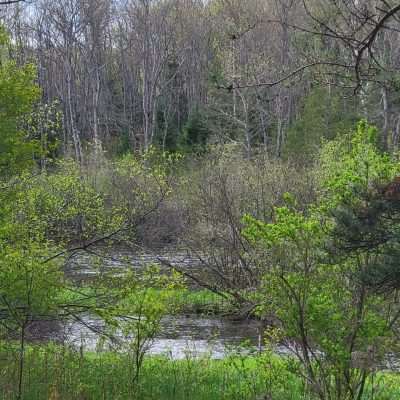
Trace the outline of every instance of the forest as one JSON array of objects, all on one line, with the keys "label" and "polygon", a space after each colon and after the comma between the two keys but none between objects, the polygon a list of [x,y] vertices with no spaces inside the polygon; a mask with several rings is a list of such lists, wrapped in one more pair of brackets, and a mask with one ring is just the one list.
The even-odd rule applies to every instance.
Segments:
[{"label": "forest", "polygon": [[400,400],[400,1],[389,0],[0,0],[0,400]]}]

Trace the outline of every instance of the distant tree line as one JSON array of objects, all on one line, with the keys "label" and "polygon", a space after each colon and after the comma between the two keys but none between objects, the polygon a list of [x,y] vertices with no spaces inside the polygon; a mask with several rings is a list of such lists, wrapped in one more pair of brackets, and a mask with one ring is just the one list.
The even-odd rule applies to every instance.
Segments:
[{"label": "distant tree line", "polygon": [[330,2],[319,0],[214,0],[210,1],[194,0],[37,0],[33,1],[3,1],[0,5],[15,4],[1,7],[1,20],[13,37],[9,56],[20,64],[34,60],[38,67],[38,81],[42,91],[42,102],[49,105],[56,101],[64,119],[57,135],[61,150],[82,161],[88,142],[116,154],[128,151],[143,151],[153,144],[166,149],[200,150],[206,143],[235,142],[241,144],[246,155],[250,158],[257,149],[263,148],[271,154],[281,157],[294,150],[307,157],[319,144],[321,137],[332,137],[361,117],[366,117],[382,129],[382,147],[392,149],[397,147],[400,133],[400,116],[398,92],[399,80],[398,74],[400,45],[398,13],[400,6],[396,1],[368,0],[345,0]]}]

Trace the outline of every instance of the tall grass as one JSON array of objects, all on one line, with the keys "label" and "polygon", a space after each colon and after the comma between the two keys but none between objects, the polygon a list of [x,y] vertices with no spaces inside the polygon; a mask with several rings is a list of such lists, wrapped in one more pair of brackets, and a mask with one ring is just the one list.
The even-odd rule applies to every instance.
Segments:
[{"label": "tall grass", "polygon": [[[130,354],[112,353],[84,353],[55,345],[36,345],[29,347],[26,356],[26,366],[23,385],[23,400],[98,400],[102,399],[123,400],[133,399],[148,400],[253,400],[260,399],[287,400],[312,400],[302,381],[291,369],[291,361],[279,357],[233,355],[222,360],[213,360],[209,358],[195,359],[188,357],[183,360],[172,360],[166,357],[150,357],[145,360],[138,385],[133,383],[132,377],[133,369]],[[15,399],[18,367],[14,349],[9,345],[1,349],[0,356],[0,399],[8,400]],[[381,381],[373,396],[374,400],[394,400],[400,398],[400,378],[394,374],[380,374],[375,379],[375,383]]]}]

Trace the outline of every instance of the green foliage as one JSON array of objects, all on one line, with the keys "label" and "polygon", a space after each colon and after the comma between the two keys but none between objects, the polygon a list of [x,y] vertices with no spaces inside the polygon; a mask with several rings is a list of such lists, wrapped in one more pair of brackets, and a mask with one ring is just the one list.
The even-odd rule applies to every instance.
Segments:
[{"label": "green foliage", "polygon": [[[39,87],[35,84],[36,72],[35,65],[29,64],[19,67],[14,61],[8,60],[3,60],[0,64],[0,176],[12,176],[13,173],[20,171],[32,163],[38,148],[36,142],[26,138],[26,134],[21,128],[20,119],[25,115],[30,112],[34,103],[39,98]],[[2,46],[8,41],[3,29],[0,32],[0,53],[2,50]]]},{"label": "green foliage", "polygon": [[[121,353],[79,353],[69,349],[53,345],[29,347],[26,359],[29,378],[23,399],[38,400],[46,398],[79,400],[83,398],[90,400],[105,398],[153,400],[255,400],[267,396],[273,399],[286,400],[316,400],[307,394],[301,380],[295,373],[293,360],[284,358],[264,356],[246,356],[233,354],[224,360],[213,360],[208,358],[196,359],[172,360],[160,357],[146,359],[143,365],[141,385],[136,394],[132,392],[129,376],[131,361],[129,355]],[[17,368],[11,347],[3,346],[0,351],[0,397],[7,399],[12,398],[15,381],[15,372]],[[374,391],[374,400],[392,400],[398,398],[400,384],[398,374],[383,373],[377,376],[374,382],[367,382],[367,392]]]},{"label": "green foliage", "polygon": [[4,201],[3,206],[4,219],[1,231],[10,244],[16,245],[28,239],[37,243],[57,247],[64,246],[72,241],[80,242],[101,234],[116,226],[118,219],[113,222],[109,212],[105,209],[104,200],[87,181],[82,178],[78,167],[72,162],[67,161],[58,165],[58,171],[48,174],[44,172],[38,175],[24,174],[6,191],[2,195],[9,201]]},{"label": "green foliage", "polygon": [[300,115],[289,128],[285,151],[287,155],[294,156],[308,160],[317,154],[323,141],[333,139],[340,133],[349,131],[356,121],[357,117],[355,110],[355,104],[351,101],[342,97],[344,96],[333,89],[329,91],[325,88],[315,88],[306,96]]},{"label": "green foliage", "polygon": [[[127,353],[87,353],[82,357],[76,352],[54,346],[30,348],[27,355],[27,366],[30,378],[26,390],[24,399],[36,400],[57,392],[58,398],[81,399],[83,395],[88,399],[109,398],[130,399],[160,399],[231,400],[254,400],[268,392],[282,400],[300,400],[302,396],[302,385],[295,375],[286,369],[286,363],[276,357],[270,360],[262,356],[257,357],[233,355],[224,360],[213,360],[208,358],[194,359],[189,356],[183,360],[172,360],[163,357],[146,359],[143,365],[141,382],[135,393],[132,389],[130,379],[131,359]],[[4,349],[0,354],[9,361],[5,366],[0,363],[3,372],[0,376],[0,395],[6,396],[12,383],[14,365],[9,353]],[[9,382],[4,380],[10,378]]]},{"label": "green foliage", "polygon": [[62,275],[60,270],[55,262],[43,263],[43,257],[49,254],[48,249],[44,246],[30,241],[26,241],[22,244],[10,246],[9,244],[0,243],[0,317],[2,324],[2,328],[6,328],[11,332],[23,329],[31,322],[32,318],[55,314],[57,311],[57,307],[62,281]]},{"label": "green foliage", "polygon": [[118,157],[122,156],[130,152],[132,147],[129,131],[125,130],[123,130],[112,142],[110,146],[111,150],[111,153],[116,155]]},{"label": "green foliage", "polygon": [[199,290],[180,289],[174,290],[170,293],[170,301],[179,312],[186,314],[213,315],[218,315],[231,314],[237,311],[231,301],[228,300],[208,290]]},{"label": "green foliage", "polygon": [[[100,185],[98,181],[83,175],[78,165],[71,161],[59,162],[51,174],[44,171],[36,175],[25,173],[4,185],[0,195],[0,262],[8,267],[3,269],[0,305],[9,308],[3,298],[17,297],[24,298],[17,290],[17,280],[23,286],[26,279],[26,268],[38,281],[35,287],[47,286],[39,279],[48,273],[48,293],[43,293],[45,299],[52,291],[53,286],[57,288],[62,284],[62,277],[60,273],[64,255],[68,255],[68,247],[85,247],[89,242],[99,240],[101,244],[107,245],[107,238],[120,238],[134,235],[134,224],[137,218],[153,209],[169,189],[164,167],[174,161],[166,155],[163,156],[164,168],[155,159],[155,154],[148,153],[146,163],[127,157],[111,165],[113,181],[113,186]],[[40,299],[41,294],[31,290],[30,296],[38,296],[38,302],[45,301]],[[57,302],[53,299],[47,303],[53,307]],[[155,282],[157,274],[152,274]]]},{"label": "green foliage", "polygon": [[95,185],[98,191],[108,198],[108,202],[114,205],[115,214],[124,219],[127,228],[124,232],[132,236],[136,234],[137,222],[156,211],[162,202],[171,192],[171,185],[170,178],[171,174],[176,168],[182,158],[180,154],[175,154],[158,151],[155,147],[150,147],[146,153],[139,157],[127,154],[118,160],[111,162],[106,161],[102,168],[97,167],[93,174],[96,180]]},{"label": "green foliage", "polygon": [[387,154],[381,153],[377,145],[377,140],[378,134],[376,128],[370,125],[365,121],[361,121],[357,126],[357,131],[353,134],[345,135],[325,144],[321,152],[319,168],[319,178],[323,196],[331,202],[331,207],[335,204],[351,202],[358,202],[361,196],[378,185],[389,182],[400,170],[400,164],[396,162]]},{"label": "green foliage", "polygon": [[[3,183],[0,195],[0,322],[8,331],[22,335],[33,319],[45,317],[56,318],[65,313],[78,314],[89,311],[106,323],[106,335],[118,334],[125,338],[121,353],[85,356],[69,350],[30,348],[25,356],[22,339],[18,348],[10,339],[4,344],[12,350],[0,350],[0,364],[4,353],[8,362],[0,371],[0,384],[10,381],[16,384],[25,359],[29,373],[23,390],[25,398],[96,398],[115,396],[122,398],[222,398],[231,399],[257,399],[261,394],[280,399],[367,400],[377,365],[384,359],[385,353],[395,345],[393,329],[398,329],[398,307],[391,293],[385,296],[371,290],[371,286],[362,276],[387,264],[393,271],[398,265],[400,231],[397,221],[390,218],[398,214],[398,199],[388,199],[385,191],[389,182],[400,173],[398,162],[378,150],[376,129],[362,121],[354,133],[324,144],[315,172],[319,184],[316,201],[310,205],[298,189],[298,198],[284,191],[281,181],[287,178],[286,187],[293,187],[294,169],[283,172],[277,168],[272,179],[270,163],[267,177],[262,175],[266,164],[232,162],[232,154],[225,154],[210,163],[212,174],[202,181],[204,190],[190,192],[198,202],[193,219],[201,221],[205,206],[218,212],[208,214],[225,241],[231,226],[243,231],[247,244],[253,244],[260,264],[251,269],[254,276],[263,278],[242,295],[258,304],[256,311],[260,317],[275,320],[277,325],[267,332],[269,350],[254,359],[240,352],[220,362],[186,360],[181,362],[145,358],[150,342],[158,332],[162,316],[182,309],[207,313],[232,311],[231,304],[223,303],[211,293],[185,291],[180,274],[163,275],[155,265],[140,274],[132,270],[114,272],[92,264],[95,275],[89,283],[78,289],[63,276],[62,268],[69,249],[91,249],[90,244],[99,240],[106,255],[109,237],[120,241],[135,238],[137,222],[156,209],[162,200],[172,193],[170,179],[181,159],[181,155],[161,152],[151,147],[141,158],[127,155],[116,161],[98,160],[86,170],[70,161],[55,163],[51,172],[45,169],[38,174],[24,172]],[[276,343],[285,343],[297,358],[276,359],[270,354]],[[238,218],[237,225],[226,225],[224,210],[227,198],[232,201],[231,218]],[[256,193],[259,183],[276,188],[276,193]],[[365,241],[388,236],[390,240],[365,248]],[[383,400],[397,391],[396,387],[380,394]],[[18,350],[18,365],[7,358]],[[203,228],[205,239],[210,240],[209,224]],[[240,222],[240,212],[254,212],[257,218],[247,213]],[[185,178],[185,186],[193,188],[193,180]],[[10,392],[9,386],[3,386],[7,396]],[[232,188],[241,193],[236,199]]]},{"label": "green foliage", "polygon": [[0,26],[0,45],[3,46],[9,43],[9,37],[4,27],[2,26]]},{"label": "green foliage", "polygon": [[337,234],[338,220],[335,216],[335,209],[346,206],[359,207],[365,204],[364,194],[377,183],[387,182],[398,170],[398,164],[379,152],[376,143],[376,130],[362,120],[351,137],[337,139],[325,145],[321,154],[321,161],[317,168],[321,189],[318,203],[301,211],[291,196],[286,195],[286,206],[275,208],[272,222],[266,223],[249,216],[244,217],[246,227],[243,233],[247,239],[260,246],[266,254],[264,285],[259,296],[261,303],[259,309],[260,315],[272,315],[279,321],[277,337],[293,346],[301,364],[301,372],[311,383],[311,391],[321,399],[360,399],[364,392],[367,377],[375,367],[394,337],[391,328],[390,301],[368,291],[364,283],[356,278],[370,263],[369,250],[360,247],[354,255],[350,249],[346,256],[339,257],[329,252],[329,243]]},{"label": "green foliage", "polygon": [[198,110],[192,112],[189,116],[187,121],[183,129],[183,133],[180,139],[180,147],[184,150],[190,152],[199,153],[204,152],[207,144],[208,139],[210,135],[210,131],[207,125],[206,121],[206,117],[204,113]]},{"label": "green foliage", "polygon": [[[357,277],[376,289],[384,288],[390,292],[399,286],[398,262],[400,238],[400,228],[398,222],[398,216],[400,212],[395,178],[400,174],[400,164],[396,158],[381,152],[378,147],[378,132],[363,120],[358,126],[357,131],[353,137],[341,138],[332,143],[326,145],[322,153],[321,171],[326,171],[320,175],[322,189],[321,194],[325,207],[329,208],[334,221],[334,229],[332,233],[331,252],[343,257],[358,257],[362,254],[365,259]],[[389,194],[385,191],[393,185],[393,193]]]},{"label": "green foliage", "polygon": [[138,273],[128,270],[115,277],[113,273],[102,275],[99,280],[97,289],[113,297],[113,301],[109,303],[106,308],[102,305],[93,311],[107,322],[113,331],[117,328],[125,337],[128,344],[128,349],[137,352],[143,352],[146,343],[153,338],[159,329],[161,320],[167,313],[174,313],[175,307],[172,301],[174,291],[182,287],[183,282],[180,274],[175,272],[170,275],[162,274],[158,266],[153,265]]},{"label": "green foliage", "polygon": [[58,314],[64,282],[62,270],[62,257],[52,258],[58,253],[62,254],[71,242],[80,243],[107,232],[118,222],[105,211],[103,199],[79,176],[79,171],[73,163],[67,163],[59,167],[59,171],[50,175],[43,173],[38,175],[24,174],[4,188],[1,193],[0,223],[0,310],[4,313],[3,322],[17,325],[21,327],[42,316]]},{"label": "green foliage", "polygon": [[64,277],[63,266],[69,255],[85,249],[98,242],[102,244],[102,251],[106,251],[109,239],[133,237],[136,219],[143,213],[147,213],[169,191],[165,169],[176,159],[165,154],[161,155],[149,152],[143,162],[127,157],[108,166],[112,169],[113,185],[100,185],[97,179],[82,173],[82,169],[72,161],[58,162],[50,174],[44,169],[38,174],[23,173],[4,184],[0,197],[0,319],[6,335],[17,332],[20,338],[19,359],[19,387],[23,388],[25,335],[32,321],[39,319],[56,319],[69,312],[75,315],[88,311],[100,317],[106,324],[108,334],[117,330],[130,339],[128,351],[134,362],[135,367],[131,375],[132,386],[137,385],[140,369],[149,341],[159,329],[161,318],[167,313],[174,311],[171,306],[171,295],[181,283],[179,274],[161,275],[157,268],[150,268],[140,276],[129,269],[116,275],[92,266],[96,273],[96,277],[85,290],[78,290]]},{"label": "green foliage", "polygon": [[36,156],[39,157],[40,165],[43,168],[46,164],[48,160],[56,160],[59,150],[62,134],[62,124],[63,116],[61,111],[59,111],[59,101],[54,101],[49,104],[37,104],[32,112],[23,118],[23,125],[29,139],[36,142],[40,150]]}]

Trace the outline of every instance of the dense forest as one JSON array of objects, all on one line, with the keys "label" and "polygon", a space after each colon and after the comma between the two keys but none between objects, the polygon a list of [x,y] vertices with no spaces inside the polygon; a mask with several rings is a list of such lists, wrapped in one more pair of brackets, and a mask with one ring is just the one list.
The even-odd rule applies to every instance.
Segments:
[{"label": "dense forest", "polygon": [[400,2],[391,0],[0,0],[0,400],[184,399],[199,400],[396,400],[400,395]]}]

